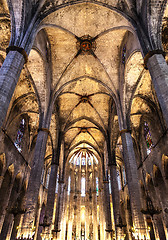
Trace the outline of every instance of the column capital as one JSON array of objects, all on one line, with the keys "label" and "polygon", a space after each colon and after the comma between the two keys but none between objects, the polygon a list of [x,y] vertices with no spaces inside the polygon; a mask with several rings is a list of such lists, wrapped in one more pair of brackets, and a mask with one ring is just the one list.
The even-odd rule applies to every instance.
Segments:
[{"label": "column capital", "polygon": [[59,180],[59,184],[64,184],[64,180]]},{"label": "column capital", "polygon": [[36,131],[38,132],[43,131],[48,133],[49,135],[50,133],[50,131],[46,128],[40,128]]},{"label": "column capital", "polygon": [[15,46],[10,46],[6,48],[6,52],[7,54],[11,51],[16,51],[19,52],[24,58],[26,64],[28,60],[28,55],[26,51],[24,51],[26,50],[21,47]]},{"label": "column capital", "polygon": [[119,131],[119,133],[120,135],[124,133],[131,133],[131,130],[129,129],[123,129]]},{"label": "column capital", "polygon": [[108,183],[110,182],[108,181],[103,181],[103,184]]},{"label": "column capital", "polygon": [[156,50],[152,50],[147,53],[144,58],[144,68],[147,69],[148,69],[147,64],[148,61],[150,57],[151,57],[156,54],[162,54],[165,58],[165,52],[164,51],[159,49],[154,49]]}]

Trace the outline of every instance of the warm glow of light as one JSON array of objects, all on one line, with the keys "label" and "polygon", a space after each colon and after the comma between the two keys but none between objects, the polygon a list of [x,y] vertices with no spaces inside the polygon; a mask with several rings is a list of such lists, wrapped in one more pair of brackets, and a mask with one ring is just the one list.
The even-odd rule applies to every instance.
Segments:
[{"label": "warm glow of light", "polygon": [[83,205],[81,208],[81,222],[84,223],[85,221],[85,207]]}]

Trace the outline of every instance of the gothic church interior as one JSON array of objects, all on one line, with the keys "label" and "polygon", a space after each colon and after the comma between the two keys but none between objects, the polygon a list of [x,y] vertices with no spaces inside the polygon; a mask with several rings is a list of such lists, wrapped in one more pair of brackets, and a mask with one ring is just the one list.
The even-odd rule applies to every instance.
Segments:
[{"label": "gothic church interior", "polygon": [[0,190],[0,240],[7,240],[113,240],[164,240],[168,239],[168,71],[168,0],[0,0]]}]

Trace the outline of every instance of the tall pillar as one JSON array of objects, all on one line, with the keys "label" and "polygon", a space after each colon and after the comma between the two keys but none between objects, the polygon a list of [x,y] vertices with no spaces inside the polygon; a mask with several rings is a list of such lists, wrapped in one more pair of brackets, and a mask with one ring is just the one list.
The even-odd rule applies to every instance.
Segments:
[{"label": "tall pillar", "polygon": [[[7,212],[7,207],[9,203],[10,197],[14,182],[14,178],[10,177],[12,178],[9,177],[8,181],[10,181],[9,185],[7,186],[5,182],[6,182],[6,178],[4,178],[4,185],[2,182],[2,186],[0,190],[0,196],[1,204],[4,204],[0,206],[0,233],[1,231],[5,217],[5,216]],[[8,187],[8,191],[5,192],[5,187]],[[5,195],[5,200],[4,198]]]},{"label": "tall pillar", "polygon": [[96,174],[95,169],[93,169],[92,176],[92,206],[93,222],[93,238],[94,240],[98,240],[98,231],[97,216],[97,199],[96,184]]},{"label": "tall pillar", "polygon": [[39,192],[41,181],[41,176],[43,167],[47,141],[48,135],[48,131],[41,129],[40,129],[37,137],[33,161],[33,166],[32,166],[29,180],[28,189],[26,195],[26,213],[25,213],[23,221],[21,234],[23,234],[23,237],[27,237],[28,235],[33,236],[34,234],[34,221],[36,208],[38,200]]},{"label": "tall pillar", "polygon": [[88,239],[89,237],[89,228],[90,224],[89,219],[89,208],[90,204],[89,195],[89,187],[90,189],[89,182],[89,177],[88,166],[86,162],[86,176],[85,174],[86,182],[86,188],[85,203],[85,239]]},{"label": "tall pillar", "polygon": [[67,236],[68,240],[72,240],[72,234],[73,226],[74,210],[73,204],[74,196],[74,184],[75,186],[74,177],[74,173],[71,169],[71,182],[70,187],[71,185],[69,200],[69,212],[68,227],[68,231]]},{"label": "tall pillar", "polygon": [[1,188],[2,183],[4,179],[4,176],[0,176],[0,188]]},{"label": "tall pillar", "polygon": [[66,231],[66,227],[67,213],[67,181],[65,186],[64,184],[64,193],[62,201],[63,201],[62,215],[61,220],[61,233],[60,231],[61,235],[61,240],[65,240]]},{"label": "tall pillar", "polygon": [[79,169],[78,173],[77,190],[77,219],[76,228],[76,232],[77,240],[79,240],[81,237],[81,169]]},{"label": "tall pillar", "polygon": [[121,130],[121,134],[123,149],[124,160],[125,164],[127,180],[128,184],[128,188],[130,199],[133,220],[134,226],[137,230],[138,228],[138,232],[144,233],[145,232],[144,229],[145,229],[144,220],[143,216],[141,212],[141,202],[140,189],[138,177],[137,167],[134,150],[133,145],[132,137],[129,131],[127,130]]},{"label": "tall pillar", "polygon": [[[16,49],[15,51],[11,51],[8,53],[2,66],[0,69],[0,127],[2,127],[3,122],[6,116],[6,115],[9,105],[11,99],[18,81],[22,69],[25,62],[25,59],[23,54],[18,52]],[[25,50],[24,53],[26,54]]]},{"label": "tall pillar", "polygon": [[53,221],[54,209],[55,197],[55,193],[57,178],[58,165],[54,162],[51,165],[51,170],[48,189],[47,201],[45,211],[46,223],[46,227],[44,226],[45,227],[43,232],[45,233],[43,234],[49,236],[51,233],[52,228],[53,230]]},{"label": "tall pillar", "polygon": [[104,188],[100,187],[99,196],[99,200],[100,216],[100,238],[101,240],[105,240],[106,239],[105,236],[105,222],[104,215],[103,200],[104,200],[103,197],[103,189]]},{"label": "tall pillar", "polygon": [[111,214],[110,200],[109,191],[109,182],[105,180],[103,181],[104,187],[103,186],[104,192],[104,207],[105,215],[106,227],[105,232],[106,230],[106,239],[111,240],[112,233],[112,229]]},{"label": "tall pillar", "polygon": [[167,125],[168,127],[168,93],[167,95],[168,89],[168,67],[166,62],[162,54],[161,55],[162,51],[161,51],[154,50],[147,53],[144,59],[145,64],[149,70],[151,76],[152,82],[154,86],[162,111],[163,115]]},{"label": "tall pillar", "polygon": [[54,227],[55,227],[54,231],[56,232],[56,239],[62,240],[60,239],[61,233],[60,235],[61,227],[62,214],[63,210],[63,205],[64,189],[65,189],[64,186],[64,181],[60,180],[59,183],[58,196],[56,208],[56,215]]},{"label": "tall pillar", "polygon": [[113,206],[113,210],[115,226],[116,239],[118,239],[120,230],[117,226],[118,223],[119,225],[120,208],[120,200],[118,184],[117,177],[117,166],[116,164],[113,164],[109,165],[110,174],[111,186],[112,198]]},{"label": "tall pillar", "polygon": [[19,212],[18,214],[14,216],[14,222],[12,231],[10,240],[15,240],[17,235],[17,228],[19,225],[21,217],[21,215]]},{"label": "tall pillar", "polygon": [[161,240],[166,240],[167,238],[166,237],[164,228],[162,219],[160,215],[154,215],[152,220],[153,220],[155,231],[156,233],[156,229],[157,230],[159,237]]}]

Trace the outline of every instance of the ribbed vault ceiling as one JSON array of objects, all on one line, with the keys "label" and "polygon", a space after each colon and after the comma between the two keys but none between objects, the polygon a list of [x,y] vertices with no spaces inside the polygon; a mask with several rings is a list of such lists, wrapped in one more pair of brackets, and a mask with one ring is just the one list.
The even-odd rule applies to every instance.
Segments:
[{"label": "ribbed vault ceiling", "polygon": [[[119,87],[119,76],[118,71],[120,63],[120,55],[122,42],[126,31],[126,27],[130,27],[129,23],[118,13],[103,7],[93,4],[84,3],[76,5],[65,7],[64,10],[59,10],[46,17],[40,27],[44,29],[46,33],[50,47],[52,67],[52,78],[51,87],[55,93],[60,92],[55,102],[58,112],[60,127],[64,137],[66,154],[72,155],[72,151],[83,147],[83,143],[87,147],[92,146],[91,151],[94,149],[102,156],[104,149],[104,144],[107,137],[107,132],[110,121],[110,111],[113,101],[113,97],[117,98],[117,94]],[[91,44],[87,46],[84,45]]]},{"label": "ribbed vault ceiling", "polygon": [[[149,101],[155,101],[152,97],[153,90],[151,84],[149,73],[144,69],[142,56],[140,52],[140,48],[130,21],[122,15],[120,11],[122,7],[121,1],[104,1],[97,3],[84,2],[64,4],[59,7],[54,8],[54,3],[63,4],[64,1],[51,1],[47,6],[47,0],[45,6],[45,16],[38,28],[38,32],[32,49],[29,56],[29,60],[22,73],[13,97],[13,110],[18,108],[21,111],[16,114],[12,113],[9,119],[13,119],[22,113],[29,112],[31,130],[34,129],[33,135],[37,129],[39,115],[46,117],[48,106],[53,106],[53,114],[51,118],[50,131],[50,135],[47,146],[46,159],[51,159],[53,148],[56,148],[58,137],[58,132],[61,131],[64,142],[64,147],[66,159],[70,159],[71,156],[83,149],[88,149],[100,160],[103,155],[107,138],[111,136],[111,145],[115,147],[118,137],[118,120],[117,113],[126,118],[129,113],[134,128],[138,127],[142,115],[151,111]],[[9,45],[10,26],[9,19],[1,21],[3,27],[0,31],[1,32],[0,41],[3,48],[0,53],[5,58],[4,49]],[[15,12],[16,26],[15,37],[19,39],[21,19],[21,4],[17,1],[12,0],[13,8]],[[122,54],[123,46],[126,46],[127,54],[126,59],[126,63],[123,64]],[[7,5],[4,0],[2,5],[7,9]],[[142,0],[137,5],[141,8]],[[116,104],[119,111],[116,113]],[[9,120],[10,125],[13,120]],[[106,4],[112,5],[105,7]]]}]

